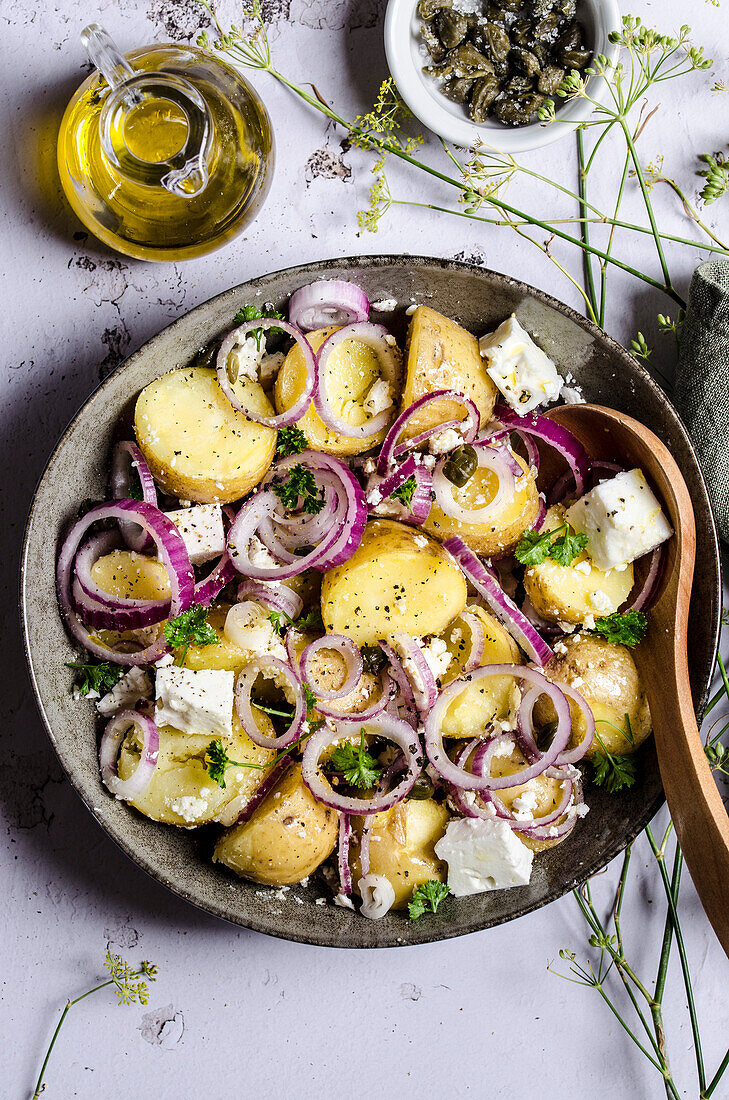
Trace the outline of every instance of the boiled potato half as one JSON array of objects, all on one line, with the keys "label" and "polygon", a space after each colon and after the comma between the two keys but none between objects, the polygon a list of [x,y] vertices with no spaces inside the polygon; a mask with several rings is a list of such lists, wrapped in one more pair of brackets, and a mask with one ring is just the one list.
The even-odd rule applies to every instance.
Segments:
[{"label": "boiled potato half", "polygon": [[[622,755],[633,753],[653,731],[648,703],[636,665],[630,652],[625,646],[612,643],[598,636],[577,634],[565,638],[544,670],[551,681],[572,685],[586,700],[594,713],[597,735],[586,756],[593,757],[604,753],[604,749],[613,754]],[[555,719],[553,706],[543,695],[537,702],[534,709],[535,726],[545,725]],[[571,744],[579,744],[585,733],[585,721],[580,709],[570,700],[573,726]]]},{"label": "boiled potato half", "polygon": [[164,565],[155,558],[135,551],[118,549],[100,557],[92,566],[90,572],[92,580],[102,589],[115,597],[140,600],[161,600],[170,598],[170,587],[168,574]]},{"label": "boiled potato half", "polygon": [[[439,540],[444,541],[458,535],[475,553],[488,557],[505,555],[513,550],[526,530],[530,528],[536,519],[539,507],[538,489],[531,470],[519,455],[514,456],[524,472],[517,480],[514,497],[500,505],[489,522],[480,524],[465,523],[445,514],[434,500],[423,528]],[[492,471],[485,468],[478,468],[462,488],[453,487],[453,500],[469,509],[484,508],[495,497],[499,481]]]},{"label": "boiled potato half", "polygon": [[347,635],[359,645],[374,644],[396,630],[402,630],[417,637],[439,633],[465,608],[467,590],[464,576],[452,557],[436,541],[406,525],[387,519],[373,519],[367,523],[361,544],[349,560],[325,574],[322,586],[322,615],[327,632]]},{"label": "boiled potato half", "polygon": [[[370,839],[370,860],[369,873],[386,876],[395,891],[394,909],[404,908],[410,900],[414,889],[430,880],[446,881],[447,865],[435,856],[434,846],[444,835],[450,816],[446,808],[432,799],[407,799],[388,811],[374,815]],[[353,845],[351,863],[352,877],[355,887],[361,876],[358,845]],[[354,819],[354,834],[357,842],[361,836],[363,819]]]},{"label": "boiled potato half", "polygon": [[302,780],[300,765],[294,765],[255,811],[249,820],[226,831],[217,842],[212,859],[224,864],[240,876],[265,885],[280,886],[298,883],[314,871],[334,851],[338,836],[338,813],[316,801]]},{"label": "boiled potato half", "polygon": [[[447,708],[443,717],[442,728],[444,736],[465,738],[480,737],[493,721],[508,721],[515,715],[520,696],[518,684],[512,676],[503,675],[467,684]],[[480,666],[492,664],[522,664],[522,659],[518,646],[498,620],[479,605],[470,605],[467,610],[483,624],[485,638],[484,651]],[[470,628],[458,617],[444,633],[443,637],[453,657],[451,664],[442,681],[444,686],[460,676],[470,651],[467,639]]]},{"label": "boiled potato half", "polygon": [[[402,409],[406,408],[420,397],[439,390],[450,389],[463,393],[473,400],[480,414],[481,425],[485,425],[491,417],[497,396],[497,390],[486,371],[484,361],[480,355],[477,338],[452,320],[438,313],[430,307],[421,305],[415,309],[409,327],[406,350],[407,367],[405,387],[402,397]],[[446,401],[432,403],[410,419],[402,435],[403,439],[411,438],[424,430],[455,419],[463,419],[465,413],[460,403]]]},{"label": "boiled potato half", "polygon": [[[551,558],[526,570],[524,578],[525,589],[537,613],[548,622],[581,625],[595,617],[606,616],[616,612],[628,597],[633,586],[634,577],[632,563],[621,570],[602,571],[592,561],[584,550],[569,566],[563,566]],[[542,531],[554,530],[563,526],[566,521],[563,507],[557,506],[548,510]]]},{"label": "boiled potato half", "polygon": [[[130,802],[139,812],[156,821],[191,828],[219,820],[227,807],[234,799],[251,797],[268,773],[266,766],[275,758],[275,752],[255,745],[245,733],[235,714],[233,720],[233,739],[223,741],[225,749],[231,759],[244,764],[251,763],[260,767],[229,766],[225,773],[226,787],[222,788],[208,773],[205,766],[205,753],[212,739],[209,735],[183,733],[168,726],[161,726],[158,762],[148,788]],[[139,758],[141,744],[139,731],[135,727],[123,741],[118,762],[118,775],[124,780],[129,777]],[[267,716],[258,710],[255,717],[262,730],[273,736],[273,729]]]},{"label": "boiled potato half", "polygon": [[[138,397],[135,412],[135,435],[152,474],[165,491],[181,499],[204,503],[236,501],[256,487],[267,471],[275,454],[276,430],[252,421],[231,406],[220,387],[214,368],[188,367],[171,371],[149,384]],[[274,411],[261,386],[242,376],[234,386],[242,403],[260,414],[273,415]]]},{"label": "boiled potato half", "polygon": [[[326,385],[332,408],[347,423],[359,426],[371,418],[363,403],[372,387],[382,376],[381,364],[375,352],[360,340],[352,339],[345,341],[332,351],[326,362]],[[341,435],[328,429],[318,415],[312,403],[301,419],[297,420],[297,427],[303,431],[311,448],[333,455],[344,456],[361,453],[381,444],[386,434],[386,429],[368,439]],[[277,411],[281,414],[294,406],[304,390],[307,377],[304,356],[298,344],[294,344],[286,356],[276,380],[274,394]],[[338,330],[338,325],[307,333],[307,339],[316,352],[327,337]],[[392,390],[393,418],[402,383],[399,375]]]}]

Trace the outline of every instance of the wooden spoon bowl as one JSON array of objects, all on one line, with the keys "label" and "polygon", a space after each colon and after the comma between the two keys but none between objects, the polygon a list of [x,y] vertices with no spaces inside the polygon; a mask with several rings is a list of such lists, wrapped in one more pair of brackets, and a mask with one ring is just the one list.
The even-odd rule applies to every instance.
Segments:
[{"label": "wooden spoon bowl", "polygon": [[647,635],[633,653],[649,700],[662,781],[677,836],[702,905],[725,952],[729,955],[729,819],[705,754],[693,706],[688,672],[687,643],[688,615],[696,552],[696,534],[692,500],[678,465],[658,437],[641,423],[617,411],[595,405],[570,405],[552,410],[548,415],[575,434],[593,459],[619,461],[630,468],[640,467],[663,505],[676,534],[668,543],[657,597],[649,610]]}]

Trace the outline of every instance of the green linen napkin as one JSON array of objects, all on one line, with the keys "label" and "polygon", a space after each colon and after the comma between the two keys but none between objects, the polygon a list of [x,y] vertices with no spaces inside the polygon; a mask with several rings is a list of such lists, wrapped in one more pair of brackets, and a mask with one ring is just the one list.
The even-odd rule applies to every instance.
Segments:
[{"label": "green linen napkin", "polygon": [[721,539],[729,544],[729,260],[713,260],[702,263],[695,271],[691,281],[686,315],[681,338],[674,393],[674,402],[692,439],[706,482]]}]

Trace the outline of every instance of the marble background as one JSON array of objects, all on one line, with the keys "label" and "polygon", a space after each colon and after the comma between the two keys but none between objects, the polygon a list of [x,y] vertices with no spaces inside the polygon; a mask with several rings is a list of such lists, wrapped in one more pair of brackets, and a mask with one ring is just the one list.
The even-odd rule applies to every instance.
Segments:
[{"label": "marble background", "polygon": [[[55,439],[94,384],[170,320],[230,285],[272,269],[330,256],[385,251],[461,257],[521,277],[579,306],[578,295],[540,252],[508,231],[396,205],[375,236],[358,233],[356,219],[370,183],[368,157],[348,146],[342,135],[263,75],[252,78],[268,105],[277,134],[278,167],[267,205],[245,235],[216,255],[183,264],[148,265],[111,254],[87,235],[60,197],[55,165],[55,135],[65,103],[86,73],[78,32],[92,18],[101,21],[126,50],[150,41],[194,38],[201,18],[196,0],[100,0],[94,9],[72,0],[53,4],[5,0],[0,12],[4,33],[0,93],[3,163],[0,203],[3,284],[0,458],[4,547],[3,594],[5,719],[0,767],[0,930],[0,1015],[2,1096],[27,1097],[62,1002],[95,983],[107,947],[132,959],[151,958],[161,969],[148,1006],[121,1008],[107,992],[79,1004],[65,1026],[48,1074],[47,1096],[152,1100],[226,1095],[307,1097],[352,1088],[379,1097],[453,1096],[651,1098],[665,1095],[658,1077],[619,1029],[595,992],[562,981],[546,970],[563,945],[582,949],[585,929],[571,896],[508,926],[439,945],[379,953],[313,949],[236,929],[189,908],[143,874],[105,837],[64,780],[41,728],[25,670],[16,621],[17,556],[27,502]],[[263,0],[278,65],[295,80],[311,80],[347,116],[367,110],[386,71],[382,42],[383,0]],[[717,61],[716,71],[664,89],[661,107],[641,138],[643,159],[665,156],[665,170],[696,195],[696,153],[724,146],[725,102],[707,92],[712,79],[728,77],[726,11],[710,3],[636,0],[636,12],[668,31],[688,20]],[[710,1067],[723,1053],[729,1028],[725,963],[687,880],[681,906]],[[647,845],[638,842],[623,922],[639,972],[653,975],[665,908]],[[613,273],[607,329],[625,343],[642,328],[662,369],[671,373],[671,349],[656,335],[655,314],[667,304],[641,284]],[[671,1059],[686,1096],[696,1097],[691,1040],[675,958],[669,975],[666,1013]],[[574,145],[570,138],[526,159],[534,170],[575,184]],[[390,179],[395,197],[442,203],[446,191],[395,169]],[[669,254],[676,285],[683,294],[700,251],[689,247]],[[662,226],[688,232],[677,202],[667,190],[657,196]],[[632,263],[656,270],[649,240],[623,239],[619,248]],[[613,865],[594,888],[606,912],[617,870]],[[706,212],[710,224],[726,232],[729,198]],[[532,208],[545,201],[537,184],[517,192]],[[596,202],[610,202],[608,182],[595,188]],[[638,207],[632,183],[626,208]]]}]

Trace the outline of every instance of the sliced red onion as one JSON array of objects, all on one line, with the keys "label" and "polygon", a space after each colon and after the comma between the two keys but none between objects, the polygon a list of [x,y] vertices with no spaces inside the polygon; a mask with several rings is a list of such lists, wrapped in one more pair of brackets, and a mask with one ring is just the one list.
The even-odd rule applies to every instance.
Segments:
[{"label": "sliced red onion", "polygon": [[[376,717],[387,709],[396,691],[394,683],[383,669],[381,676],[381,691],[374,700],[365,709],[357,711],[356,718],[362,723]],[[336,707],[336,700],[334,707],[317,696],[316,711],[323,716],[338,719],[342,718],[342,711]],[[351,719],[354,720],[354,714]]]},{"label": "sliced red onion", "polygon": [[[591,708],[583,696],[569,685],[555,680],[555,684],[564,695],[575,702],[585,717],[586,729],[585,735],[580,743],[572,749],[566,749],[559,754],[555,762],[556,766],[573,765],[583,759],[593,742],[595,734],[595,719]],[[542,757],[534,736],[533,717],[533,708],[542,691],[537,687],[533,687],[522,697],[518,713],[518,721],[519,739],[528,758],[535,759]]]},{"label": "sliced red onion", "polygon": [[274,611],[283,613],[290,620],[296,620],[303,609],[303,601],[299,595],[284,584],[273,584],[255,581],[246,577],[239,585],[237,591],[237,600],[253,600]]},{"label": "sliced red onion", "polygon": [[554,448],[568,463],[574,479],[576,495],[581,497],[585,490],[585,483],[591,467],[591,460],[581,442],[567,429],[557,422],[539,414],[531,413],[521,416],[506,406],[500,405],[495,410],[495,417],[508,429],[517,429],[522,433],[533,436]]},{"label": "sliced red onion", "polygon": [[468,673],[481,665],[485,649],[485,633],[484,626],[479,617],[466,609],[459,616],[457,622],[464,622],[468,628],[470,637],[468,657],[462,668],[463,673]]},{"label": "sliced red onion", "polygon": [[392,387],[397,379],[399,368],[399,361],[391,345],[385,338],[389,335],[385,327],[365,321],[347,325],[331,334],[319,348],[316,354],[317,384],[314,389],[313,399],[316,410],[323,423],[334,432],[349,438],[368,439],[378,434],[391,420],[394,410],[394,405],[389,406],[359,425],[351,424],[336,414],[332,408],[327,391],[327,361],[332,352],[345,341],[354,340],[364,344],[376,353],[379,360],[382,378]]},{"label": "sliced red onion", "polygon": [[345,796],[336,792],[320,772],[319,763],[322,753],[336,742],[359,734],[362,724],[360,718],[333,722],[333,728],[326,726],[309,738],[304,749],[302,764],[302,779],[316,799],[329,807],[351,814],[364,816],[385,811],[403,800],[412,788],[422,768],[423,763],[422,750],[416,733],[408,724],[385,712],[366,723],[365,732],[394,742],[403,752],[407,771],[400,783],[389,792],[378,792],[370,799]]},{"label": "sliced red onion", "polygon": [[[371,475],[365,488],[365,497],[370,510],[374,510],[386,500],[412,476],[415,481],[415,487],[409,507],[401,504],[402,515],[398,517],[403,522],[414,525],[422,525],[427,518],[431,507],[431,492],[433,485],[433,477],[429,468],[417,462],[414,456],[410,455],[390,474],[384,478],[376,473]],[[395,498],[395,503],[401,503]]]},{"label": "sliced red onion", "polygon": [[146,600],[115,596],[101,588],[93,579],[92,572],[93,566],[99,558],[119,547],[121,539],[117,532],[103,532],[92,536],[78,549],[74,565],[74,578],[72,584],[73,604],[86,626],[96,630],[100,629],[121,631],[138,629],[157,624],[169,616],[170,600]]},{"label": "sliced red onion", "polygon": [[208,607],[228,583],[238,576],[238,572],[229,555],[225,552],[211,572],[196,584],[194,601],[198,606]]},{"label": "sliced red onion", "polygon": [[[235,708],[242,726],[245,732],[254,743],[262,747],[279,751],[287,748],[300,738],[306,718],[307,708],[302,686],[294,671],[285,662],[270,654],[263,654],[255,657],[247,664],[239,675],[235,685]],[[295,710],[290,724],[282,734],[272,737],[261,732],[252,710],[251,692],[260,673],[275,681],[284,680],[291,692]]]},{"label": "sliced red onion", "polygon": [[642,586],[636,596],[632,598],[623,610],[641,610],[650,604],[658,583],[663,559],[663,544],[652,551],[648,572]]},{"label": "sliced red onion", "polygon": [[[130,801],[140,795],[148,788],[157,764],[159,751],[159,731],[155,723],[150,717],[135,710],[124,710],[108,721],[101,739],[99,751],[99,761],[102,781],[110,792],[118,799]],[[131,726],[137,726],[142,736],[142,747],[139,760],[133,772],[126,781],[118,777],[117,764],[120,747]]]},{"label": "sliced red onion", "polygon": [[403,665],[401,658],[389,644],[385,642],[380,642],[380,647],[390,663],[390,673],[401,694],[405,704],[414,706],[415,700],[411,681]]},{"label": "sliced red onion", "polygon": [[366,876],[369,872],[370,866],[370,852],[371,836],[375,815],[373,814],[368,814],[364,816],[360,838],[359,852],[361,873],[362,877]]},{"label": "sliced red onion", "polygon": [[286,755],[277,760],[270,771],[262,780],[252,794],[239,794],[225,807],[225,824],[240,824],[250,819],[256,810],[289,769],[294,762],[294,756]]},{"label": "sliced red onion", "polygon": [[[540,672],[527,666],[508,664],[483,666],[453,681],[442,690],[425,723],[425,748],[431,764],[446,781],[457,787],[480,790],[504,788],[526,782],[552,765],[568,743],[571,731],[571,717],[568,703],[559,686],[553,684]],[[451,702],[469,685],[490,677],[509,675],[536,685],[552,700],[557,716],[557,727],[550,747],[534,765],[528,765],[514,776],[494,778],[489,775],[490,757],[496,749],[498,738],[493,738],[477,750],[477,758],[484,762],[483,774],[479,771],[475,757],[473,774],[454,764],[447,755],[443,743],[442,720]]]},{"label": "sliced red onion", "polygon": [[536,531],[540,531],[546,518],[547,512],[547,508],[544,496],[541,492],[538,498],[538,510],[534,521],[529,529]]},{"label": "sliced red onion", "polygon": [[370,302],[359,286],[344,280],[319,280],[300,288],[293,293],[289,301],[289,322],[305,332],[334,325],[340,326],[369,320]]},{"label": "sliced red onion", "polygon": [[417,640],[409,634],[403,631],[394,631],[389,635],[391,648],[397,655],[400,661],[400,666],[407,676],[412,689],[413,698],[418,710],[422,712],[430,709],[437,697],[438,689],[435,677]]},{"label": "sliced red onion", "polygon": [[[436,502],[445,514],[461,522],[468,524],[478,524],[487,523],[502,506],[513,499],[516,491],[516,482],[512,464],[508,458],[514,459],[507,450],[500,451],[492,447],[481,446],[476,449],[478,468],[491,470],[496,475],[498,483],[496,492],[492,500],[482,508],[470,509],[455,500],[453,494],[453,484],[445,475],[443,467],[447,459],[443,457],[438,460],[433,475],[433,485]],[[519,464],[514,462],[519,474],[523,473]]]},{"label": "sliced red onion", "polygon": [[311,662],[316,653],[322,649],[333,650],[341,656],[345,664],[345,677],[339,688],[331,690],[317,688],[317,698],[326,701],[341,699],[352,692],[360,681],[363,670],[363,660],[360,650],[352,640],[344,635],[327,634],[308,644],[302,652],[299,664],[304,681],[310,684],[315,682]]},{"label": "sliced red onion", "polygon": [[176,526],[156,507],[148,503],[131,500],[121,500],[96,506],[73,525],[62,545],[57,564],[57,586],[60,609],[67,627],[76,640],[94,655],[121,665],[137,665],[153,663],[169,649],[164,636],[159,636],[150,646],[135,652],[128,653],[113,650],[94,641],[74,609],[71,589],[74,564],[79,546],[88,530],[94,523],[105,519],[132,520],[140,525],[152,538],[169,577],[171,593],[169,617],[174,618],[193,605],[195,593],[194,573],[184,541]]},{"label": "sliced red onion", "polygon": [[[393,463],[408,452],[417,448],[434,435],[452,427],[462,433],[464,443],[472,443],[479,429],[480,415],[477,407],[473,401],[462,393],[454,390],[439,390],[422,396],[409,405],[396,419],[390,428],[383,442],[377,462],[377,471],[382,475],[387,474]],[[454,420],[439,424],[402,443],[397,442],[408,421],[418,412],[433,402],[443,400],[456,401],[463,405],[467,417],[463,420]]]},{"label": "sliced red onion", "polygon": [[349,896],[352,892],[352,882],[349,858],[349,852],[352,833],[351,822],[351,815],[341,812],[339,820],[338,855],[338,866],[340,881],[340,893]]},{"label": "sliced red onion", "polygon": [[531,660],[541,666],[545,665],[553,656],[553,652],[512,600],[505,593],[477,557],[459,537],[452,537],[442,544],[453,555],[464,573],[483,598],[490,608]]},{"label": "sliced red onion", "polygon": [[[248,321],[233,330],[224,338],[216,357],[216,371],[219,384],[230,404],[249,419],[274,429],[290,426],[300,419],[305,413],[310,405],[315,388],[316,378],[316,362],[314,352],[305,336],[298,328],[278,318],[263,317]],[[291,336],[299,346],[303,354],[306,367],[306,379],[303,391],[293,407],[281,414],[270,416],[249,409],[242,405],[230,380],[227,369],[228,356],[236,344],[252,330],[276,328]]]},{"label": "sliced red onion", "polygon": [[[148,465],[138,445],[131,441],[123,441],[116,444],[112,452],[110,476],[110,492],[113,499],[127,499],[131,497],[131,470],[136,469],[140,483],[143,500],[157,507],[158,500],[155,482]],[[138,525],[123,520],[118,522],[126,545],[132,550],[143,551],[151,549],[152,541],[147,533]]]}]

